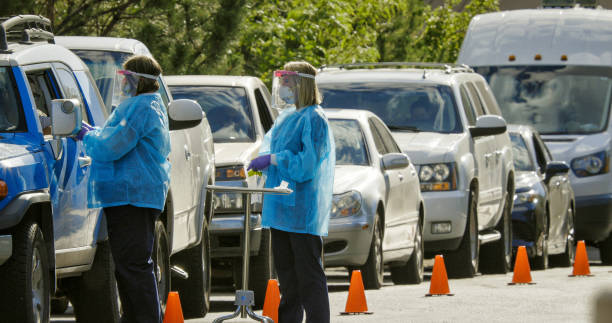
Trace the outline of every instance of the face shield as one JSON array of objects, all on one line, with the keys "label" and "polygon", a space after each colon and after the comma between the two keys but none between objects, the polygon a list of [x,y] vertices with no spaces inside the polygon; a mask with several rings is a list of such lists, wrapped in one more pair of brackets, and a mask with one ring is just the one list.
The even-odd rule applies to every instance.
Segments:
[{"label": "face shield", "polygon": [[123,101],[132,97],[136,95],[137,90],[140,78],[142,77],[154,80],[158,80],[159,76],[134,72],[129,70],[117,70],[114,81],[113,86],[113,95],[112,104],[113,108],[119,106]]},{"label": "face shield", "polygon": [[291,106],[295,106],[296,102],[300,102],[299,97],[300,92],[301,78],[310,78],[314,80],[315,76],[308,74],[295,72],[295,71],[279,70],[275,71],[272,86],[272,106],[277,109],[281,110]]}]

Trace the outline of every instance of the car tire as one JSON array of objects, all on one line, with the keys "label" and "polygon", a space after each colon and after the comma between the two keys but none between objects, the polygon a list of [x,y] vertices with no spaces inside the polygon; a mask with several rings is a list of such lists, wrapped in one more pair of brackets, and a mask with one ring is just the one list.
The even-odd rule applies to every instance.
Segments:
[{"label": "car tire", "polygon": [[566,244],[565,249],[563,253],[557,255],[553,255],[549,256],[549,261],[550,265],[557,267],[569,267],[573,265],[574,259],[575,250],[574,221],[574,216],[573,209],[569,208],[568,211],[568,215],[566,233],[567,231]]},{"label": "car tire", "polygon": [[374,220],[372,239],[367,260],[365,264],[359,268],[362,273],[362,277],[365,289],[379,289],[383,286],[384,270],[383,253],[382,244],[384,231],[380,222],[380,218],[377,213]]},{"label": "car tire", "polygon": [[502,216],[496,228],[496,230],[501,233],[501,238],[498,240],[482,246],[480,254],[480,271],[484,274],[504,274],[510,271],[512,263],[512,223],[510,211],[513,196],[507,193],[506,194]]},{"label": "car tire", "polygon": [[63,314],[67,310],[69,303],[69,298],[65,296],[61,296],[63,297],[59,297],[51,299],[50,305],[51,310],[51,314]]},{"label": "car tire", "polygon": [[2,321],[31,323],[38,322],[48,322],[50,318],[50,278],[48,253],[42,231],[36,222],[23,222],[13,232],[13,244],[12,255],[0,268],[0,313],[2,313]]},{"label": "car tire", "polygon": [[203,317],[210,311],[211,273],[210,243],[208,227],[204,226],[202,233],[202,238],[200,243],[196,246],[186,250],[173,257],[173,263],[186,271],[190,276],[186,279],[175,279],[172,287],[178,291],[181,299],[182,308],[185,319]]},{"label": "car tire", "polygon": [[120,305],[114,271],[114,265],[109,243],[108,241],[98,243],[95,256],[94,261],[90,270],[77,277],[66,278],[62,281],[62,285],[66,287],[66,293],[73,306],[75,317],[77,322],[103,322],[116,323],[120,322]]},{"label": "car tire", "polygon": [[404,265],[391,267],[391,278],[394,284],[418,284],[422,282],[424,277],[424,259],[423,226],[420,219],[419,221],[416,230],[414,242],[414,248],[410,260]]},{"label": "car tire", "polygon": [[477,274],[479,265],[479,253],[480,245],[478,237],[477,210],[477,196],[475,190],[470,190],[470,194],[468,204],[468,214],[466,227],[459,249],[454,251],[445,253],[445,259],[448,276],[451,278],[471,278]]},{"label": "car tire", "polygon": [[154,270],[157,283],[158,295],[163,315],[165,311],[168,296],[171,287],[169,246],[167,232],[161,220],[157,220],[155,223],[154,240],[154,246],[152,254],[152,258],[154,265]]},{"label": "car tire", "polygon": [[[271,233],[269,229],[262,229],[261,236],[261,242],[258,255],[249,257],[249,275],[248,288],[254,292],[255,303],[253,307],[255,309],[262,309],[269,279],[274,276],[274,266],[272,257],[271,242]],[[242,289],[242,258],[236,258],[234,265],[234,281],[236,289]]]}]

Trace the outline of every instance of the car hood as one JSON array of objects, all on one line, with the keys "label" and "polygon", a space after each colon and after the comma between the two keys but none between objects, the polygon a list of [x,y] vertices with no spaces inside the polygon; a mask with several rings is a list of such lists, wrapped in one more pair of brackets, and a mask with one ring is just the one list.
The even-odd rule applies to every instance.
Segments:
[{"label": "car hood", "polygon": [[574,135],[542,135],[542,137],[555,160],[564,161],[569,165],[574,158],[581,157],[607,150],[610,146],[611,136],[605,132],[603,133],[588,135],[582,135],[578,136]]},{"label": "car hood", "polygon": [[215,162],[216,166],[239,165],[245,165],[253,158],[254,158],[258,151],[261,143],[259,140],[255,142],[214,143],[215,157]]},{"label": "car hood", "polygon": [[394,138],[403,152],[407,153],[413,163],[419,165],[434,162],[446,162],[453,161],[451,152],[455,151],[464,134],[446,134],[431,132],[392,132]]},{"label": "car hood", "polygon": [[2,134],[0,138],[0,161],[25,155],[32,154],[33,147],[24,141],[20,140],[15,141],[11,135]]},{"label": "car hood", "polygon": [[515,177],[515,189],[517,190],[523,188],[529,188],[537,184],[540,180],[540,179],[536,173],[532,171],[517,171]]},{"label": "car hood", "polygon": [[374,170],[369,166],[343,165],[335,166],[334,182],[333,193],[338,194],[357,189],[363,185],[364,185],[367,180],[372,177],[370,173]]}]

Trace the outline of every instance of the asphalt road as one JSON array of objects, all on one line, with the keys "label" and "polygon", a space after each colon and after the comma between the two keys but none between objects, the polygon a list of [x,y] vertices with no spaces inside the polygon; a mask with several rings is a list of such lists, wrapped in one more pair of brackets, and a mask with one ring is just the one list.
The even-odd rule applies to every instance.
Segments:
[{"label": "asphalt road", "polygon": [[[543,271],[532,271],[531,276],[536,284],[512,286],[506,284],[512,280],[512,272],[505,275],[480,275],[471,279],[453,279],[449,281],[450,291],[455,296],[424,297],[429,289],[430,271],[426,272],[426,281],[419,285],[394,286],[387,275],[385,279],[385,286],[379,290],[367,290],[366,295],[368,308],[372,315],[359,315],[341,316],[347,299],[349,284],[346,272],[340,269],[328,270],[331,312],[331,322],[375,322],[379,323],[404,322],[592,322],[595,311],[595,299],[601,291],[612,291],[612,267],[599,265],[597,250],[588,247],[592,277],[568,277],[572,268],[553,268]],[[212,312],[204,318],[187,320],[186,322],[195,323],[212,322],[215,318],[234,312],[233,292],[229,291],[223,293],[215,293],[211,299]],[[74,322],[73,317],[69,314],[53,317],[52,322]],[[237,318],[224,322],[255,322],[251,320]],[[425,263],[432,266],[432,260]]]}]

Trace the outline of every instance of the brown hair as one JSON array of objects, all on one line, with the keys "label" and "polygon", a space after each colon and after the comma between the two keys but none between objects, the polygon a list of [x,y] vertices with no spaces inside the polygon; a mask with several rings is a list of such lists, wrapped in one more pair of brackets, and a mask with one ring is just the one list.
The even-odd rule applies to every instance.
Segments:
[{"label": "brown hair", "polygon": [[[301,108],[316,104],[319,104],[323,101],[314,78],[300,77],[299,85],[298,102],[296,102],[296,108],[300,109]],[[287,62],[283,68],[284,70],[313,75],[316,76],[316,70],[310,63],[303,61]]]},{"label": "brown hair", "polygon": [[[158,76],[162,73],[162,69],[158,62],[154,58],[142,55],[135,55],[127,59],[123,64],[123,68],[134,72]],[[154,92],[158,91],[160,86],[157,80],[141,77],[139,80],[137,88],[136,95],[144,93]]]}]

